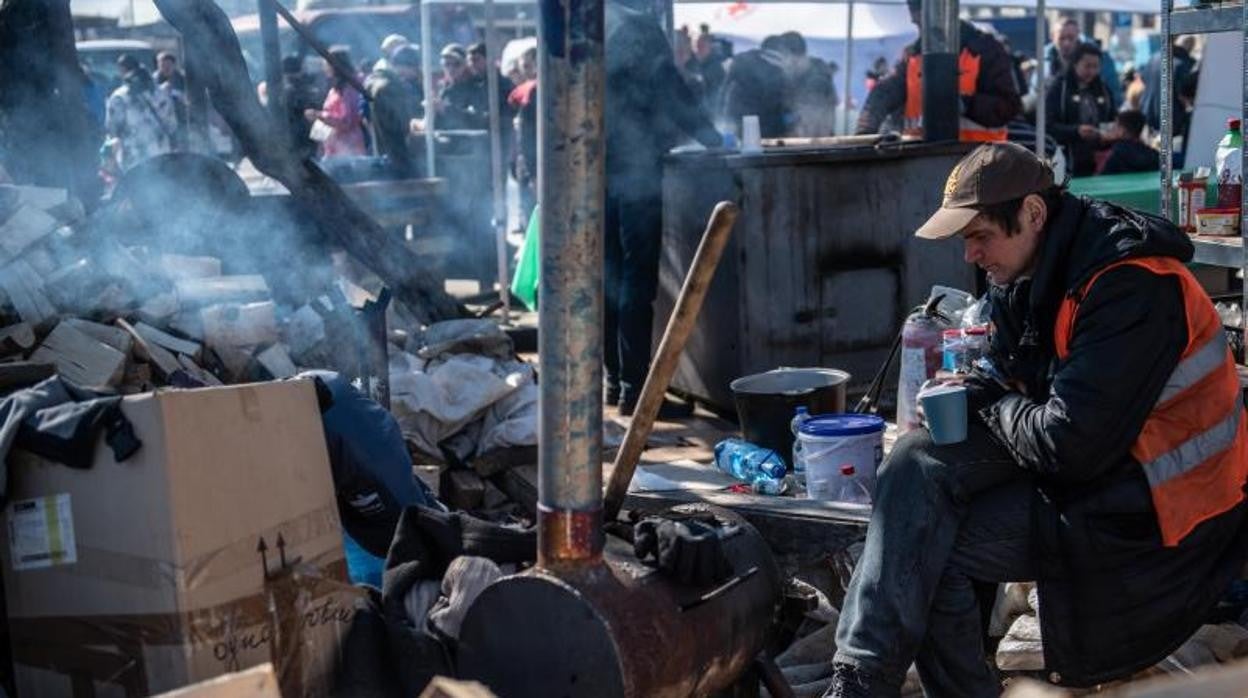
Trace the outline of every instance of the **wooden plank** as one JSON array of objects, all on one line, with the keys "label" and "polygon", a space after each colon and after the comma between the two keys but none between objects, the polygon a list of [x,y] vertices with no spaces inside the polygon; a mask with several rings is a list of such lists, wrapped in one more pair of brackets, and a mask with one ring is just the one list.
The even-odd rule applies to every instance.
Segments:
[{"label": "wooden plank", "polygon": [[267,299],[270,294],[266,279],[261,275],[237,275],[181,279],[175,282],[175,292],[181,305],[206,305],[218,303],[243,303]]},{"label": "wooden plank", "polygon": [[61,324],[66,324],[83,333],[95,339],[116,349],[124,354],[129,354],[132,347],[133,341],[128,333],[120,328],[71,317],[63,319]]},{"label": "wooden plank", "polygon": [[220,259],[208,256],[192,256],[173,254],[162,254],[159,261],[161,271],[171,280],[177,280],[222,277],[222,263]]},{"label": "wooden plank", "polygon": [[65,323],[59,323],[31,356],[32,362],[52,364],[63,378],[83,387],[110,387],[119,384],[125,369],[126,355],[114,348],[101,342]]},{"label": "wooden plank", "polygon": [[136,356],[152,365],[159,377],[166,379],[181,366],[174,355],[162,347],[148,342],[133,326],[123,319],[117,318],[116,325],[130,334],[134,343],[134,349]]},{"label": "wooden plank", "polygon": [[298,369],[282,344],[274,344],[255,356],[257,362],[276,379],[282,379],[292,377],[298,373]]},{"label": "wooden plank", "polygon": [[201,344],[191,341],[182,339],[169,334],[157,328],[142,322],[138,322],[134,326],[135,331],[150,343],[160,346],[174,353],[183,354],[195,359],[199,359],[202,349]]},{"label": "wooden plank", "polygon": [[21,318],[33,326],[37,327],[57,317],[57,310],[47,298],[41,278],[37,274],[27,263],[21,260],[17,260],[0,270],[0,286],[4,291]]},{"label": "wooden plank", "polygon": [[282,698],[272,663],[266,663],[247,670],[218,677],[173,691],[160,694],[154,698]]},{"label": "wooden plank", "polygon": [[279,340],[276,320],[275,303],[271,302],[236,304],[230,303],[209,306],[201,310],[200,315],[205,342],[210,346],[215,347],[227,346],[234,347],[275,343]]},{"label": "wooden plank", "polygon": [[182,369],[194,378],[208,386],[214,387],[224,385],[222,381],[213,374],[200,366],[191,358],[183,354],[178,354],[177,359]]},{"label": "wooden plank", "polygon": [[153,296],[142,303],[137,312],[139,318],[145,322],[165,324],[171,318],[178,314],[180,306],[174,293],[163,293]]},{"label": "wooden plank", "polygon": [[0,263],[7,263],[17,257],[27,248],[50,234],[60,225],[56,218],[37,208],[29,205],[23,205],[0,226]]},{"label": "wooden plank", "polygon": [[0,353],[21,353],[35,346],[36,338],[34,331],[30,324],[26,322],[20,322],[0,329]]}]

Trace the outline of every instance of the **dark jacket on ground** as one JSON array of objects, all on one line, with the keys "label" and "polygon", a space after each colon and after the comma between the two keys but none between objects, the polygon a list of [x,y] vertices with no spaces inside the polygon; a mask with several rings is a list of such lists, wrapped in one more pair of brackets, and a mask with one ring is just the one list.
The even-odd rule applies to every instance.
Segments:
[{"label": "dark jacket on ground", "polygon": [[[1070,156],[1069,171],[1075,176],[1093,175],[1096,169],[1095,154],[1098,143],[1084,140],[1078,133],[1079,126],[1086,125],[1095,127],[1102,123],[1113,121],[1115,113],[1111,95],[1098,76],[1086,86],[1080,87],[1073,71],[1069,69],[1050,84],[1047,90],[1045,103],[1048,130],[1059,144],[1067,146]],[[1090,102],[1089,110],[1095,112],[1094,119],[1083,118],[1081,105],[1086,101]]]},{"label": "dark jacket on ground", "polygon": [[1137,267],[1116,268],[1100,276],[1081,303],[1067,360],[1055,360],[1053,330],[1059,307],[1066,295],[1078,292],[1092,275],[1116,259],[1159,255],[1189,261],[1194,251],[1189,239],[1166,220],[1067,194],[1046,234],[1034,276],[990,291],[995,332],[992,352],[1004,374],[1028,387],[1026,395],[1012,391],[977,411],[992,431],[1037,482],[1034,529],[1039,563],[1040,616],[1047,670],[1058,673],[1065,684],[1086,685],[1121,677],[1156,663],[1177,647],[1201,625],[1248,557],[1248,520],[1245,503],[1200,525],[1175,548],[1163,547],[1147,480],[1129,451],[1187,343],[1184,307],[1178,282]]},{"label": "dark jacket on ground", "polygon": [[[1022,111],[1021,98],[1015,85],[1013,60],[996,39],[967,22],[961,21],[960,45],[982,61],[974,95],[962,97],[962,115],[987,128],[1003,127]],[[892,73],[880,80],[869,94],[858,119],[856,134],[877,133],[888,117],[895,117],[898,125],[905,105],[907,89],[907,65],[909,57],[921,54],[921,44],[917,41],[907,47]]]},{"label": "dark jacket on ground", "polygon": [[1159,154],[1157,150],[1138,140],[1116,142],[1112,147],[1109,155],[1101,169],[1100,174],[1115,174],[1137,172],[1153,172],[1159,170]]},{"label": "dark jacket on ground", "polygon": [[686,138],[693,137],[708,146],[716,146],[723,142],[676,68],[669,43],[654,16],[608,1],[605,20],[606,103],[604,113],[606,137],[606,167],[608,195],[641,198],[657,196],[660,188],[663,155]]},{"label": "dark jacket on ground", "polygon": [[373,72],[366,81],[365,86],[373,100],[372,116],[379,154],[388,157],[397,174],[403,177],[416,176],[419,164],[412,155],[408,142],[411,120],[423,117],[423,91],[417,82],[404,80],[395,71],[383,68]]}]

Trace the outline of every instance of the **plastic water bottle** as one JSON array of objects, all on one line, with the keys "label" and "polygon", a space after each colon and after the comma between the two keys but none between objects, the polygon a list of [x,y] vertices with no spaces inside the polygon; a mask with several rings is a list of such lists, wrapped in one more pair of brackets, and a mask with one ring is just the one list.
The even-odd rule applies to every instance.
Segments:
[{"label": "plastic water bottle", "polygon": [[764,448],[737,438],[730,438],[721,441],[714,448],[716,467],[739,480],[752,484],[760,475],[779,480],[785,476],[786,464],[781,456],[771,449]]},{"label": "plastic water bottle", "polygon": [[760,474],[750,483],[752,491],[757,494],[770,495],[779,495],[783,493],[786,487],[784,479],[779,479]]},{"label": "plastic water bottle", "polygon": [[794,437],[791,463],[794,476],[798,483],[804,486],[806,467],[802,453],[802,445],[799,433],[801,425],[810,420],[809,409],[805,406],[798,406],[795,411],[795,415],[791,422],[791,430]]},{"label": "plastic water bottle", "polygon": [[871,497],[865,485],[857,478],[854,465],[846,464],[841,466],[839,481],[835,490],[833,501],[841,503],[867,505],[871,505]]}]

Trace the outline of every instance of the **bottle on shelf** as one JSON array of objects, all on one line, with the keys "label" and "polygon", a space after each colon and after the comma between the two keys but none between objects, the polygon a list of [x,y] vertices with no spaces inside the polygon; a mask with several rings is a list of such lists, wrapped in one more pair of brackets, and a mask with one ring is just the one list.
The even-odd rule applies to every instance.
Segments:
[{"label": "bottle on shelf", "polygon": [[1241,154],[1243,146],[1241,128],[1241,119],[1231,117],[1227,122],[1227,131],[1217,146],[1215,161],[1217,188],[1217,207],[1221,209],[1239,209],[1241,204],[1242,178],[1242,167]]}]

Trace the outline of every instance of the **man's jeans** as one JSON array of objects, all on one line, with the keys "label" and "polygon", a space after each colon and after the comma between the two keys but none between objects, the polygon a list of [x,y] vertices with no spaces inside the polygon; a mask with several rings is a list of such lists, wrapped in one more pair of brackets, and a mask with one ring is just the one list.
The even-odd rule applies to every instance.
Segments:
[{"label": "man's jeans", "polygon": [[980,423],[971,423],[966,442],[943,446],[934,445],[925,428],[904,435],[880,469],[874,506],[863,552],[848,588],[837,631],[837,661],[855,665],[884,685],[876,689],[879,695],[896,696],[911,662],[916,662],[927,696],[998,696],[1001,687],[984,660],[981,615],[972,583],[1034,580],[1035,565],[1030,545],[1032,481]]},{"label": "man's jeans", "polygon": [[652,345],[654,309],[653,305],[657,292],[661,239],[661,198],[657,196],[640,196],[630,199],[610,194],[607,199],[605,221],[605,313],[604,359],[608,387],[621,389],[622,400],[630,401],[638,398],[650,366]]}]

